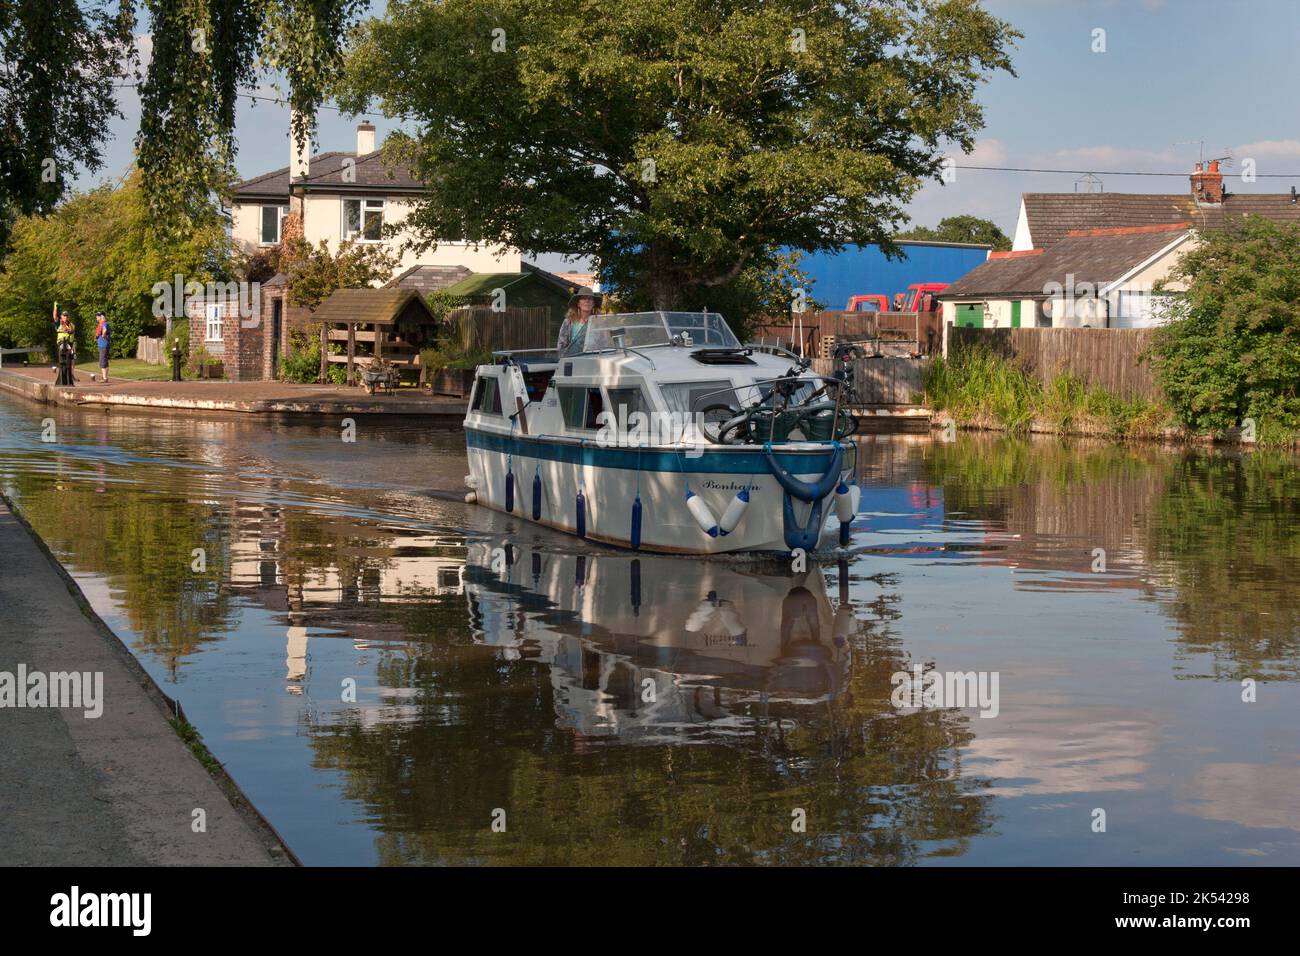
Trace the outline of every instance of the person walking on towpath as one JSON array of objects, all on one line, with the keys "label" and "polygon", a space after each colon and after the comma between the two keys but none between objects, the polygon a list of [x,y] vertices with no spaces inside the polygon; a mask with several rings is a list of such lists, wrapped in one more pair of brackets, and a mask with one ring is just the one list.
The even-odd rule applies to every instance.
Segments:
[{"label": "person walking on towpath", "polygon": [[[108,384],[108,354],[111,333],[108,321],[103,311],[96,311],[96,323],[95,336],[98,349],[99,367],[99,377],[104,384]],[[96,378],[92,374],[92,381]]]}]

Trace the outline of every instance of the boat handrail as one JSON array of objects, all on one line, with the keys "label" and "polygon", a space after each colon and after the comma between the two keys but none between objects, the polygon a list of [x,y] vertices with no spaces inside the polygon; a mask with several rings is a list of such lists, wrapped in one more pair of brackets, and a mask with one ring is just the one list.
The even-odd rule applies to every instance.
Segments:
[{"label": "boat handrail", "polygon": [[752,342],[744,344],[744,348],[763,352],[769,354],[785,356],[801,363],[810,363],[811,360],[792,351],[780,345],[764,343],[755,343]]},{"label": "boat handrail", "polygon": [[494,357],[510,357],[514,355],[537,354],[544,354],[548,353],[558,355],[558,349],[554,348],[539,348],[537,349],[521,349],[495,350],[490,353]]}]

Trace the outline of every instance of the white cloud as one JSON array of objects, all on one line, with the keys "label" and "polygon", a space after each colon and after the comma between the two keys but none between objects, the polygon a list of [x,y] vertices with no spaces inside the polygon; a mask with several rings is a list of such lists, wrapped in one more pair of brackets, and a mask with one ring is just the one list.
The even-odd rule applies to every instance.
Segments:
[{"label": "white cloud", "polygon": [[1233,147],[1231,151],[1234,157],[1239,160],[1251,157],[1257,161],[1264,158],[1271,159],[1300,159],[1300,140],[1290,139],[1286,140],[1265,140]]},{"label": "white cloud", "polygon": [[1005,145],[999,140],[990,138],[977,140],[974,149],[971,154],[958,157],[957,161],[959,165],[979,165],[988,166],[1005,165],[1008,153]]}]

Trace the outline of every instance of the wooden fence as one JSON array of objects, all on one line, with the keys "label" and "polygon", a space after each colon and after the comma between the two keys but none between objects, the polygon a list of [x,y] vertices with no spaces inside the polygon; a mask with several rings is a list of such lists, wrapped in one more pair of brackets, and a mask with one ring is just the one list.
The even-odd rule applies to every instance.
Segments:
[{"label": "wooden fence", "polygon": [[984,347],[1003,357],[1016,362],[1044,383],[1063,373],[1070,373],[1087,384],[1127,399],[1161,400],[1164,396],[1150,364],[1142,357],[1151,344],[1154,329],[1019,328],[949,328],[949,355],[953,356],[963,348]]},{"label": "wooden fence", "polygon": [[[888,405],[913,405],[921,402],[925,379],[931,360],[927,358],[914,359],[910,357],[883,356],[856,360],[851,364],[858,398],[857,404],[873,406]],[[831,359],[815,359],[812,368],[818,374],[830,376],[838,369],[838,363]]]},{"label": "wooden fence", "polygon": [[160,337],[153,337],[139,336],[137,339],[136,358],[141,361],[165,366],[170,360],[164,353],[164,339]]},{"label": "wooden fence", "polygon": [[483,349],[490,351],[502,350],[555,349],[560,323],[552,317],[552,309],[548,307],[522,307],[493,311],[490,306],[468,306],[449,311],[446,321],[446,336],[465,352]]},{"label": "wooden fence", "polygon": [[884,347],[893,343],[908,353],[914,350],[926,355],[938,354],[942,345],[941,319],[938,313],[824,311],[763,318],[751,323],[749,340],[766,344],[779,344],[807,355],[826,357],[824,345],[828,340],[877,341]]}]

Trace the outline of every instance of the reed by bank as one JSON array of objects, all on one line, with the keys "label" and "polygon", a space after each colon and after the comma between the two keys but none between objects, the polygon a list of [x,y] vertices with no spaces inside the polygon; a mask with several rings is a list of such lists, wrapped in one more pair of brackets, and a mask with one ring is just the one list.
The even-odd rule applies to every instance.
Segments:
[{"label": "reed by bank", "polygon": [[1013,434],[1040,432],[1068,435],[1086,435],[1122,439],[1177,439],[1186,437],[1169,406],[1140,399],[1127,400],[1101,390],[1090,388],[1080,379],[1068,373],[1056,376],[1045,384],[1015,363],[1009,362],[986,349],[966,349],[950,362],[936,357],[926,378],[925,402],[934,412],[946,412],[959,427],[1003,431]]}]

